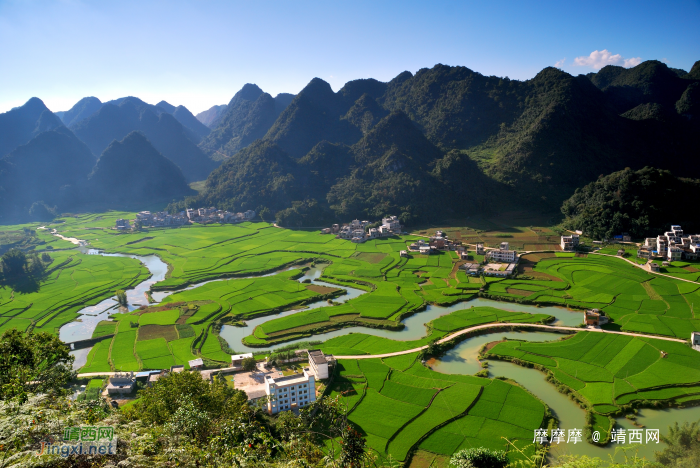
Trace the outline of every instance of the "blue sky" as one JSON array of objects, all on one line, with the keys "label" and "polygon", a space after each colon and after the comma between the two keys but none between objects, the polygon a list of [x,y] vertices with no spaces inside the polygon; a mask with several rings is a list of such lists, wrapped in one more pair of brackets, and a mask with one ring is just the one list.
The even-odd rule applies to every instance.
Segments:
[{"label": "blue sky", "polygon": [[372,77],[386,82],[404,70],[413,72],[439,63],[464,66],[486,75],[508,76],[515,79],[530,79],[544,67],[556,65],[572,74],[587,73],[607,63],[631,66],[641,60],[662,59],[670,66],[688,70],[700,56],[700,1],[630,2],[458,1],[288,1],[78,1],[0,0],[0,113],[20,104],[36,95],[55,111],[68,109],[81,97],[93,95],[104,101],[132,94],[154,104],[163,99],[175,105],[183,104],[195,113],[228,101],[243,84],[251,81],[273,95],[282,92],[298,93],[314,76],[324,79],[337,91],[349,80]]}]

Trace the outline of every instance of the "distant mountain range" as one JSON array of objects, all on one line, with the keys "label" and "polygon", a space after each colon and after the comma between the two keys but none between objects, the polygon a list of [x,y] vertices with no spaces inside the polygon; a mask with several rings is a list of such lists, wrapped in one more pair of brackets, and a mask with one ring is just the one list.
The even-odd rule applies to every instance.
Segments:
[{"label": "distant mountain range", "polygon": [[[151,161],[143,170],[160,170],[146,179],[131,176],[132,203],[145,202],[157,195],[138,184],[162,187],[161,180],[176,180],[174,193],[163,189],[161,199],[171,200],[190,193],[157,154],[176,166],[186,182],[207,179],[203,192],[170,205],[173,210],[203,204],[235,210],[254,208],[289,225],[313,225],[333,219],[375,218],[392,212],[407,222],[445,219],[486,212],[525,208],[553,212],[580,187],[627,167],[635,170],[647,166],[671,171],[675,176],[700,177],[694,162],[700,125],[700,61],[687,73],[650,60],[631,69],[608,65],[595,74],[573,76],[550,66],[526,82],[482,75],[467,68],[441,65],[415,73],[403,72],[387,83],[372,79],[352,80],[336,93],[325,81],[315,77],[298,95],[282,94],[273,97],[254,84],[246,84],[227,105],[217,106],[195,116],[185,108],[162,101],[153,106],[131,96],[104,103],[93,97],[84,98],[68,111],[52,114],[37,97],[0,117],[0,195],[20,214],[38,200],[63,211],[69,208],[71,190],[96,190],[84,173],[85,149],[94,157],[126,161],[123,145]],[[8,178],[32,182],[27,174],[43,157],[82,167],[44,182],[49,173],[36,170],[35,180],[45,188],[18,196],[21,187]],[[90,180],[108,183],[109,177],[90,176]],[[120,173],[122,186],[127,186],[128,173]],[[114,196],[115,204],[128,201]]]},{"label": "distant mountain range", "polygon": [[[0,223],[24,222],[31,218],[37,204],[44,206],[49,211],[63,212],[77,210],[137,209],[145,204],[170,202],[195,193],[188,186],[181,170],[176,164],[158,152],[142,133],[130,132],[121,142],[114,141],[96,158],[86,144],[63,124],[41,133],[24,144],[19,146],[0,159]],[[32,109],[37,113],[43,103],[37,99],[38,103],[32,100],[21,108],[26,117]],[[40,115],[47,115],[45,110]]]},{"label": "distant mountain range", "polygon": [[221,117],[225,112],[227,108],[226,104],[221,105],[216,105],[211,107],[211,108],[196,115],[196,117],[200,122],[206,126],[211,129],[215,128],[219,121]]},{"label": "distant mountain range", "polygon": [[212,157],[226,161],[208,177],[205,190],[196,198],[172,207],[202,203],[224,205],[231,209],[256,208],[282,213],[280,218],[292,223],[315,223],[305,210],[310,209],[323,218],[377,217],[387,213],[400,214],[405,220],[453,217],[478,212],[525,208],[555,212],[576,189],[606,174],[629,167],[635,169],[651,166],[694,177],[700,176],[700,169],[693,164],[700,127],[700,63],[696,63],[689,73],[650,60],[630,69],[610,65],[593,74],[573,76],[550,66],[526,82],[482,75],[466,68],[440,65],[416,73],[404,72],[386,84],[372,79],[350,81],[336,93],[323,79],[313,79],[288,105],[278,107],[255,85],[246,85],[228,105],[224,117],[199,146]]}]

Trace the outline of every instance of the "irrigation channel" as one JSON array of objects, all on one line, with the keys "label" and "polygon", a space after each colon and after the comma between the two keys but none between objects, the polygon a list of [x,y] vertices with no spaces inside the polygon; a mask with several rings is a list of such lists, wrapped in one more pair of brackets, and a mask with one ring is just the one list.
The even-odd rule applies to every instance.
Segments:
[{"label": "irrigation channel", "polygon": [[[426,310],[412,315],[403,320],[404,329],[395,331],[362,327],[351,327],[316,335],[296,341],[323,340],[352,333],[364,333],[404,341],[420,339],[426,335],[425,324],[439,317],[467,307],[478,306],[491,306],[510,311],[549,314],[557,319],[551,324],[562,326],[577,326],[582,320],[581,312],[573,312],[561,307],[538,307],[478,298],[446,307],[428,305]],[[564,429],[582,428],[584,424],[584,411],[544,379],[544,374],[534,369],[526,368],[504,361],[489,360],[489,372],[491,376],[503,376],[513,379],[538,397],[550,407],[560,422],[560,427]],[[478,351],[483,344],[499,340],[503,337],[531,341],[546,341],[559,339],[562,334],[534,331],[506,332],[501,331],[469,338],[461,342],[439,359],[430,363],[432,368],[439,372],[461,374],[473,374],[481,370],[477,357]],[[141,261],[151,274],[149,278],[126,292],[130,311],[148,303],[145,294],[153,284],[164,279],[168,266],[155,255],[143,256],[105,253],[88,247],[86,243],[77,239],[60,237],[77,245],[82,254],[129,257]],[[65,343],[90,338],[97,324],[117,312],[116,301],[114,297],[79,311],[80,321],[68,323],[60,329],[60,337]],[[700,420],[700,406],[684,409],[640,410],[637,419],[638,424],[665,432],[671,423]],[[298,312],[299,309],[247,320],[245,327],[223,326],[220,334],[235,351],[257,351],[261,349],[247,347],[240,342],[242,338],[251,334],[256,326],[270,320]],[[564,443],[552,450],[552,454],[559,455],[567,453],[594,456],[607,460],[615,451],[615,446],[599,447],[583,442],[575,445]],[[654,451],[663,449],[663,444],[640,444],[635,453],[652,461]],[[343,289],[348,293],[335,300],[343,302],[358,297],[366,292],[359,289],[329,284],[329,286]],[[318,283],[323,267],[311,267],[298,281],[309,279]],[[77,357],[73,366],[77,369],[84,365],[90,348],[70,352]],[[176,291],[151,293],[157,303]],[[619,417],[618,426],[628,429],[636,428],[630,421]],[[321,300],[306,306],[312,308],[327,306],[326,301]],[[291,341],[266,348],[273,349],[295,343]],[[185,289],[193,289],[212,281],[207,281],[190,286]],[[622,454],[618,454],[616,461],[623,461]],[[253,276],[267,276],[275,274]]]}]

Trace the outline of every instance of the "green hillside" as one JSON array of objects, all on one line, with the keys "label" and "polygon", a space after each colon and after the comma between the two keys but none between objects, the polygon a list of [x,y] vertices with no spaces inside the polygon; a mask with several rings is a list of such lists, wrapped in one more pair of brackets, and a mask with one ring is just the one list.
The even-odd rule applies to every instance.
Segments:
[{"label": "green hillside", "polygon": [[[386,84],[372,79],[350,81],[337,93],[324,81],[315,77],[285,108],[263,136],[271,111],[261,112],[265,94],[252,84],[234,96],[225,117],[201,147],[220,158],[245,159],[251,156],[244,147],[259,137],[311,170],[289,170],[283,184],[287,193],[284,204],[270,204],[270,191],[280,191],[279,176],[262,174],[254,184],[265,190],[230,187],[231,172],[239,165],[225,166],[212,175],[201,198],[190,203],[214,201],[233,206],[244,197],[248,207],[283,211],[313,199],[322,212],[340,217],[375,216],[379,213],[405,213],[404,218],[461,216],[476,212],[527,208],[553,212],[578,188],[616,170],[649,166],[678,172],[677,160],[694,154],[697,125],[697,78],[657,61],[647,61],[631,69],[609,66],[594,74],[573,76],[550,66],[526,82],[482,75],[467,68],[439,65],[413,73],[403,72]],[[475,202],[457,203],[433,203],[466,196]],[[700,170],[684,167],[683,176],[700,177]],[[307,167],[310,161],[321,163],[319,168]],[[421,160],[413,171],[410,161]],[[400,126],[396,114],[406,117]],[[319,220],[306,217],[311,226]],[[387,121],[395,127],[386,132]]]}]

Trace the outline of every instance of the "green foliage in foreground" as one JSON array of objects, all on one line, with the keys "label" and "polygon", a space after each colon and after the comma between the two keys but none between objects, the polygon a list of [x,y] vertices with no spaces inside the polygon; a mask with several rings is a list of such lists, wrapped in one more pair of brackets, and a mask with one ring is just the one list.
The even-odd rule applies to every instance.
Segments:
[{"label": "green foliage in foreground", "polygon": [[74,357],[70,355],[65,345],[56,337],[46,333],[25,333],[15,329],[5,330],[0,339],[0,400],[15,400],[21,402],[26,401],[29,394],[34,393],[59,394],[63,393],[63,386],[75,377],[72,367]]}]

